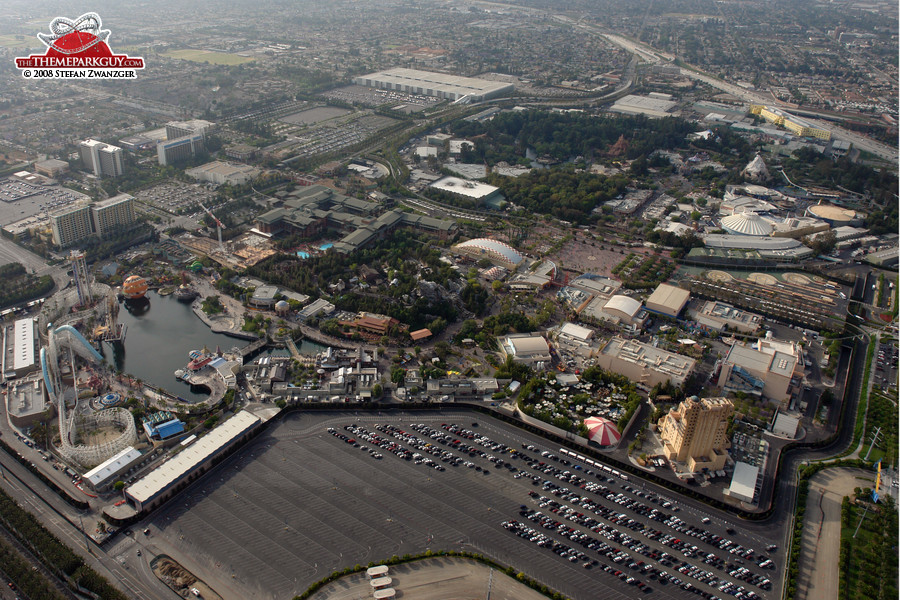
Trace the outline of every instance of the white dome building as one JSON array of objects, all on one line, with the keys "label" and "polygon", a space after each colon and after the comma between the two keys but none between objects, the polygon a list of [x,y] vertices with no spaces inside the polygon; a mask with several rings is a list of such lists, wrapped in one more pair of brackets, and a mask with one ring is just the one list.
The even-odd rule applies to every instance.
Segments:
[{"label": "white dome building", "polygon": [[730,234],[738,235],[759,236],[767,236],[771,235],[774,229],[773,225],[758,214],[753,212],[745,212],[724,217],[721,221],[721,227]]},{"label": "white dome building", "polygon": [[477,238],[457,244],[454,248],[459,253],[464,254],[476,259],[487,258],[496,264],[499,264],[513,270],[526,258],[519,252],[507,244],[488,238]]}]

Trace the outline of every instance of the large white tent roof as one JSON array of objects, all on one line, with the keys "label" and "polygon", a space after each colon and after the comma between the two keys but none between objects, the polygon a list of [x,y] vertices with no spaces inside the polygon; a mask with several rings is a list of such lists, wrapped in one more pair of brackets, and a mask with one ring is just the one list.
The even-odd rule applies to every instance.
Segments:
[{"label": "large white tent roof", "polygon": [[725,217],[721,220],[722,228],[731,233],[741,235],[764,236],[772,235],[773,225],[754,212],[743,212]]}]

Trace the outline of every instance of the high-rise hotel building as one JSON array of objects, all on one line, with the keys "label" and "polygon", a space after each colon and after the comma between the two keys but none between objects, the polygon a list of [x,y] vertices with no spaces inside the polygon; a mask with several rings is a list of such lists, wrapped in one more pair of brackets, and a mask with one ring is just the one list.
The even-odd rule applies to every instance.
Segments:
[{"label": "high-rise hotel building", "polygon": [[79,150],[82,161],[85,167],[90,170],[97,176],[101,176],[118,177],[124,173],[123,152],[121,148],[95,140],[90,139],[84,141],[79,144]]}]

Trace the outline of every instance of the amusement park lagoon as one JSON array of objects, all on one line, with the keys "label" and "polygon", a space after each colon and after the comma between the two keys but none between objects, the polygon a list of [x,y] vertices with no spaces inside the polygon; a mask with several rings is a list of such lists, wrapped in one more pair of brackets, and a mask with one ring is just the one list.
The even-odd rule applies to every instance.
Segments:
[{"label": "amusement park lagoon", "polygon": [[[189,359],[188,352],[206,347],[213,352],[218,345],[223,351],[246,345],[247,341],[212,332],[193,312],[190,304],[181,303],[171,296],[161,297],[154,291],[149,291],[143,301],[123,303],[119,315],[119,322],[127,327],[123,347],[104,343],[102,351],[106,361],[116,369],[189,400],[199,401],[208,395],[207,391],[177,380],[174,374],[175,370],[184,368]],[[322,351],[325,347],[304,340],[298,349],[305,354],[314,354]]]}]

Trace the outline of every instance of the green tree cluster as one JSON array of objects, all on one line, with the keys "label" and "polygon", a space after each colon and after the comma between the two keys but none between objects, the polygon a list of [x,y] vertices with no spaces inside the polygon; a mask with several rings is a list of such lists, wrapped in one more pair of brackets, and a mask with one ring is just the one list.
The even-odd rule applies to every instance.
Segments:
[{"label": "green tree cluster", "polygon": [[49,276],[38,276],[28,273],[23,265],[16,262],[0,266],[0,308],[4,308],[40,297],[50,292],[54,286],[53,279]]},{"label": "green tree cluster", "polygon": [[550,169],[538,169],[515,178],[493,175],[488,178],[489,183],[499,186],[508,200],[531,213],[546,214],[567,221],[583,224],[591,221],[593,209],[623,193],[629,181],[628,177],[621,175],[609,177],[578,170],[572,165],[567,165]]},{"label": "green tree cluster", "polygon": [[346,255],[332,251],[302,260],[294,256],[284,254],[271,257],[248,270],[251,274],[274,284],[315,297],[321,297],[328,285],[341,279],[346,281],[355,276],[361,265],[377,265],[385,267],[388,283],[377,289],[346,292],[335,296],[331,299],[339,309],[354,312],[362,311],[386,314],[409,326],[411,330],[428,327],[440,318],[449,323],[457,319],[457,310],[449,299],[431,300],[413,292],[419,288],[420,277],[445,287],[459,276],[450,266],[440,261],[440,252],[422,241],[432,241],[407,231],[397,231],[390,240],[383,240],[374,246]]},{"label": "green tree cluster", "polygon": [[[78,584],[94,593],[102,600],[125,600],[126,596],[88,566],[84,564],[84,560],[41,525],[33,515],[24,510],[6,493],[0,490],[0,524],[15,536],[18,541],[38,555],[51,570],[56,570],[70,577]],[[0,559],[4,569],[8,563]],[[40,593],[31,597],[43,597]]]}]

